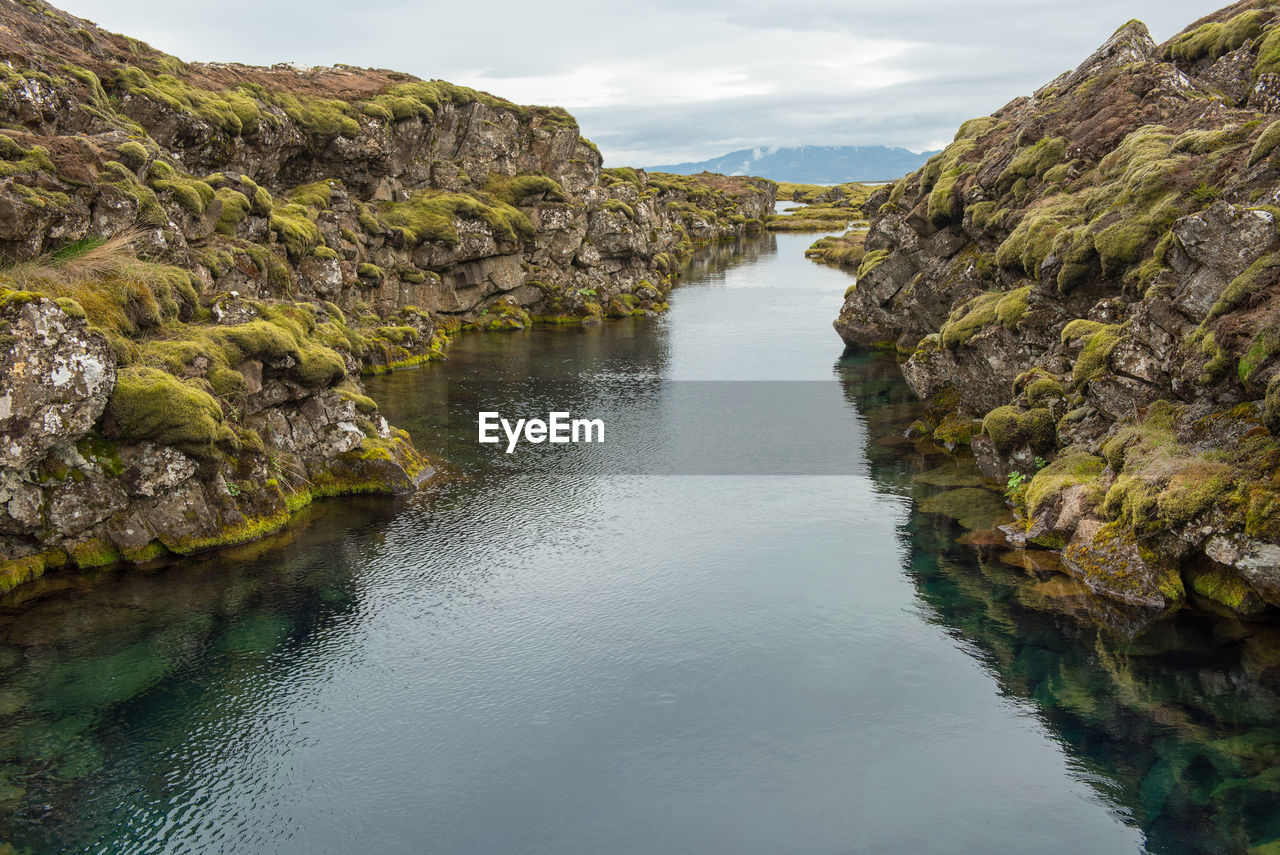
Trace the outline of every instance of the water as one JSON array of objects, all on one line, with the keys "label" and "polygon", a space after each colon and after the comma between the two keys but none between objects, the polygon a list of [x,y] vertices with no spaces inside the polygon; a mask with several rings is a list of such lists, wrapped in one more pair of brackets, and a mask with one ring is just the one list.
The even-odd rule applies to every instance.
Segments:
[{"label": "water", "polygon": [[[801,258],[813,235],[778,235],[703,252],[664,317],[579,329],[460,337],[448,363],[378,379],[369,386],[389,417],[456,464],[452,478],[409,500],[351,499],[317,504],[283,534],[260,544],[155,570],[53,575],[0,603],[0,835],[22,852],[342,852],[1129,853],[1235,852],[1280,837],[1280,632],[1193,610],[1159,621],[1104,606],[1000,547],[957,545],[965,530],[938,509],[985,527],[1000,508],[969,467],[900,434],[917,413],[892,363],[840,353],[830,325],[849,279]],[[693,408],[664,409],[668,391],[748,379],[755,390],[802,388],[823,414],[818,452],[843,462],[828,474],[755,475],[797,432],[795,412],[766,414],[764,447],[741,453],[740,475],[651,474],[671,432],[722,431]],[[512,412],[545,412],[549,404],[642,416],[663,429],[620,449],[510,458],[473,443],[479,399]]]}]

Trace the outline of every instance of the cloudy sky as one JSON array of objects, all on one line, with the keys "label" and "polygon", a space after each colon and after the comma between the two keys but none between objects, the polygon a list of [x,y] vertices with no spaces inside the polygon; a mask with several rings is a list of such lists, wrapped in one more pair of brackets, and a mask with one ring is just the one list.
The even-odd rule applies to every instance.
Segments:
[{"label": "cloudy sky", "polygon": [[962,4],[951,0],[614,0],[491,0],[447,3],[398,0],[53,0],[54,4],[187,60],[324,65],[339,63],[388,68],[473,86],[522,103],[556,104],[569,108],[612,165],[643,165],[710,158],[741,148],[775,145],[884,144],[922,150],[949,142],[960,120],[988,113],[1076,65],[1127,19],[1140,18],[1159,42],[1223,4],[1217,0],[971,0]]}]

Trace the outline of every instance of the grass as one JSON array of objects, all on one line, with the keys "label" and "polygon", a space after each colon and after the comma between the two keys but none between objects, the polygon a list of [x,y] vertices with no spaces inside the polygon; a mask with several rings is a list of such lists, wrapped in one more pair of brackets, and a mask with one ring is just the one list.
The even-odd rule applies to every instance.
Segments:
[{"label": "grass", "polygon": [[805,251],[805,256],[817,262],[851,271],[856,272],[865,255],[865,232],[853,231],[837,236],[830,236],[819,239]]}]

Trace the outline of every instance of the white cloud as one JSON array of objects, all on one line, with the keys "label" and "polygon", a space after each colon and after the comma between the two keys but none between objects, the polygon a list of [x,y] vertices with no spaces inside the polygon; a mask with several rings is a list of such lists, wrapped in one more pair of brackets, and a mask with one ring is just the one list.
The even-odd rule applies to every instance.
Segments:
[{"label": "white cloud", "polygon": [[946,144],[960,120],[992,111],[1075,65],[1130,17],[1142,18],[1160,40],[1218,7],[1220,0],[1078,0],[1028,3],[1023,0],[894,0],[647,0],[559,0],[554,4],[491,0],[482,6],[399,0],[363,0],[356,15],[344,0],[57,0],[70,11],[190,60],[269,64],[286,60],[312,65],[343,63],[389,68],[474,86],[523,103],[557,104],[572,110],[612,163],[644,164],[708,158],[739,149],[807,144],[887,144],[921,150]]}]

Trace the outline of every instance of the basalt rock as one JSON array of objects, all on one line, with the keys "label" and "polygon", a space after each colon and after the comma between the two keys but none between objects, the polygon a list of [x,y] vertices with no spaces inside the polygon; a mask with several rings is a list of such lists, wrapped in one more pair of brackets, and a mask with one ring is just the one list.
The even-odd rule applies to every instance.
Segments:
[{"label": "basalt rock", "polygon": [[359,377],[438,359],[453,336],[465,329],[519,331],[540,320],[592,324],[605,317],[659,313],[694,245],[759,231],[772,211],[776,185],[763,179],[661,175],[625,168],[604,170],[599,152],[563,109],[518,105],[482,92],[385,70],[189,64],[33,0],[0,9],[0,252],[0,377],[0,591],[68,562],[83,567],[183,554],[262,536],[315,497],[355,492],[405,493],[438,471],[364,394]]},{"label": "basalt rock", "polygon": [[[1018,541],[1064,549],[1065,566],[1100,595],[1142,606],[1168,606],[1191,592],[1244,612],[1278,602],[1273,555],[1280,546],[1280,268],[1280,124],[1273,115],[1280,9],[1243,1],[1206,17],[1160,46],[1140,22],[1128,22],[1079,67],[990,115],[963,123],[949,147],[880,195],[851,288],[834,326],[849,347],[892,346],[909,356],[902,369],[913,390],[940,411],[983,420],[987,429],[970,443],[985,475],[1009,482],[1021,521],[1015,533]],[[1100,462],[1079,478],[1064,478],[1056,461],[1081,458]],[[1022,429],[1034,421],[1038,444]]]}]

